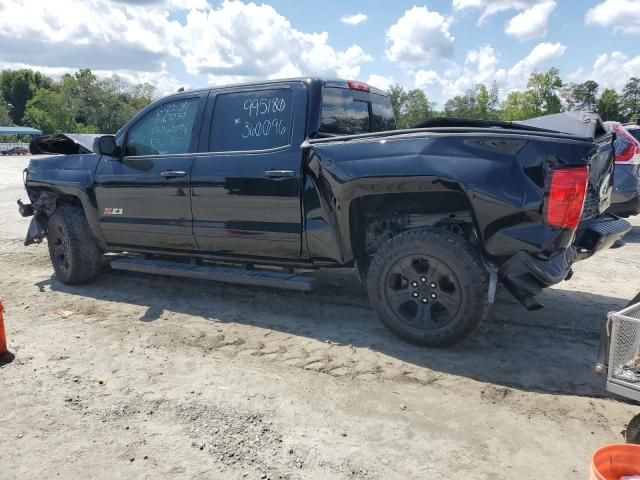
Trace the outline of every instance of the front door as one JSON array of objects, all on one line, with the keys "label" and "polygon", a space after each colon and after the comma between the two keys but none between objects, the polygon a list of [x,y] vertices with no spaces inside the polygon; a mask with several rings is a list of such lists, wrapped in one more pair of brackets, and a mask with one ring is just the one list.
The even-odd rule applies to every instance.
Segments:
[{"label": "front door", "polygon": [[208,137],[200,140],[201,152],[195,158],[192,176],[192,191],[193,229],[199,249],[207,253],[296,259],[300,257],[302,224],[301,219],[301,164],[302,156],[300,145],[304,139],[306,111],[306,86],[302,82],[290,84],[275,84],[212,93],[205,120],[210,125]]},{"label": "front door", "polygon": [[171,250],[197,250],[192,230],[190,183],[193,161],[193,152],[197,139],[194,133],[198,129],[205,99],[201,95],[185,96],[156,105],[146,112],[125,132],[122,158],[102,157],[96,173],[96,196],[101,227],[107,243],[113,246]]}]

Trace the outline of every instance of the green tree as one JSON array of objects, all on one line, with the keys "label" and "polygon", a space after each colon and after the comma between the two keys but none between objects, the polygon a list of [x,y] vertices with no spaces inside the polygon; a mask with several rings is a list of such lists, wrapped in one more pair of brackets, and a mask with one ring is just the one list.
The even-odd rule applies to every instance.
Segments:
[{"label": "green tree", "polygon": [[114,75],[112,77],[101,80],[97,84],[99,88],[99,97],[97,101],[99,107],[95,109],[96,116],[95,123],[101,133],[114,133],[120,128],[133,116],[140,110],[151,102],[155,93],[155,87],[148,83],[131,86],[124,78]]},{"label": "green tree", "polygon": [[598,100],[597,105],[597,111],[602,119],[605,121],[613,120],[618,122],[621,118],[621,109],[619,96],[615,90],[611,89],[605,89]]},{"label": "green tree", "polygon": [[41,130],[46,134],[65,132],[75,132],[78,130],[71,107],[61,93],[52,89],[40,89],[35,94],[27,103],[24,118],[24,123]]},{"label": "green tree", "polygon": [[422,122],[432,116],[433,110],[433,105],[428,99],[422,90],[416,89],[407,91],[399,85],[391,86],[387,93],[390,98],[396,119],[398,128],[409,128]]},{"label": "green tree", "polygon": [[477,118],[477,103],[475,91],[473,89],[469,89],[465,94],[455,96],[445,102],[444,109],[445,115],[449,117],[466,118]]},{"label": "green tree", "polygon": [[626,120],[633,120],[639,116],[640,116],[640,78],[636,77],[631,77],[626,84],[623,90],[620,101],[622,114]]},{"label": "green tree", "polygon": [[65,74],[61,79],[59,83],[60,92],[69,104],[74,116],[75,123],[89,125],[97,125],[97,113],[103,106],[99,103],[101,95],[97,77],[88,69],[84,69],[72,74]]},{"label": "green tree", "polygon": [[536,110],[535,99],[531,91],[513,91],[508,94],[502,108],[502,119],[508,121],[522,120],[534,117],[538,115],[538,111]]},{"label": "green tree", "polygon": [[9,105],[12,122],[18,126],[22,124],[27,101],[33,97],[36,91],[45,88],[50,88],[52,84],[52,80],[39,72],[28,69],[20,70],[3,70],[0,74],[0,94]]},{"label": "green tree", "polygon": [[541,73],[535,72],[531,74],[527,85],[530,98],[534,111],[534,116],[546,115],[561,112],[561,102],[558,94],[563,84],[559,76],[559,70],[553,66],[547,72]]},{"label": "green tree", "polygon": [[444,115],[452,117],[482,119],[489,120],[499,118],[499,93],[497,84],[494,82],[489,90],[482,82],[470,89],[463,95],[456,96],[446,102],[444,108]]},{"label": "green tree", "polygon": [[596,109],[597,103],[597,95],[599,87],[598,83],[592,80],[587,80],[586,82],[577,84],[573,83],[566,84],[561,88],[560,93],[564,101],[567,110],[572,110],[581,109],[592,110]]},{"label": "green tree", "polygon": [[10,115],[10,110],[8,105],[1,97],[0,100],[0,126],[10,126],[12,125],[12,121]]}]

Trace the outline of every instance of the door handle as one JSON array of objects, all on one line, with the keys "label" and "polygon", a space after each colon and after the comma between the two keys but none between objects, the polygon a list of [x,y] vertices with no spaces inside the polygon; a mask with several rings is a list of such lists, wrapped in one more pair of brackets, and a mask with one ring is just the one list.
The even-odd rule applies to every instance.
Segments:
[{"label": "door handle", "polygon": [[295,172],[292,170],[272,169],[264,172],[264,175],[271,178],[291,177],[295,176]]},{"label": "door handle", "polygon": [[161,176],[165,178],[171,178],[182,177],[186,176],[186,172],[185,171],[181,171],[169,170],[170,171],[165,171],[161,172]]}]

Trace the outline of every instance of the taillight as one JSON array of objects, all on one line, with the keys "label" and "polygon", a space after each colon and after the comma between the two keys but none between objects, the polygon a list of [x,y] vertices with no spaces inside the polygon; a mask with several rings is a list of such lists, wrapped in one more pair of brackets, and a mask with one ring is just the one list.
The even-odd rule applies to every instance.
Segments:
[{"label": "taillight", "polygon": [[615,163],[624,163],[628,162],[635,156],[636,152],[636,147],[630,143],[626,143],[623,149],[621,149],[619,153],[616,154],[615,159]]},{"label": "taillight", "polygon": [[366,92],[370,92],[370,87],[367,83],[350,80],[348,83],[349,88],[353,90],[357,90]]},{"label": "taillight", "polygon": [[633,164],[640,163],[640,145],[636,139],[620,124],[613,122],[607,122],[606,124],[612,131],[616,133],[616,138],[613,145],[615,152],[615,163],[628,164]]},{"label": "taillight", "polygon": [[586,196],[589,173],[589,166],[580,166],[576,167],[557,168],[551,171],[551,181],[546,210],[546,220],[549,225],[555,228],[564,229],[575,229],[579,223],[582,213]]}]

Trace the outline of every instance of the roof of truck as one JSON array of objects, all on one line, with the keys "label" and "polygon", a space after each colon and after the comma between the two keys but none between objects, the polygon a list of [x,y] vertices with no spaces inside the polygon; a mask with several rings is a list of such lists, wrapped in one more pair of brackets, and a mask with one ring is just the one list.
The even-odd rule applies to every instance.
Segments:
[{"label": "roof of truck", "polygon": [[[268,79],[246,83],[230,84],[226,84],[218,86],[213,86],[189,90],[182,90],[169,95],[168,96],[190,93],[199,93],[211,90],[221,90],[233,88],[242,88],[247,87],[271,85],[294,82],[302,82],[308,84],[316,83],[322,86],[328,86],[345,88],[349,88],[349,84],[350,80],[334,78],[310,77],[291,77],[293,78],[273,79]],[[374,86],[369,85],[371,93],[386,95],[385,91]],[[357,81],[359,83],[366,83]]]}]

